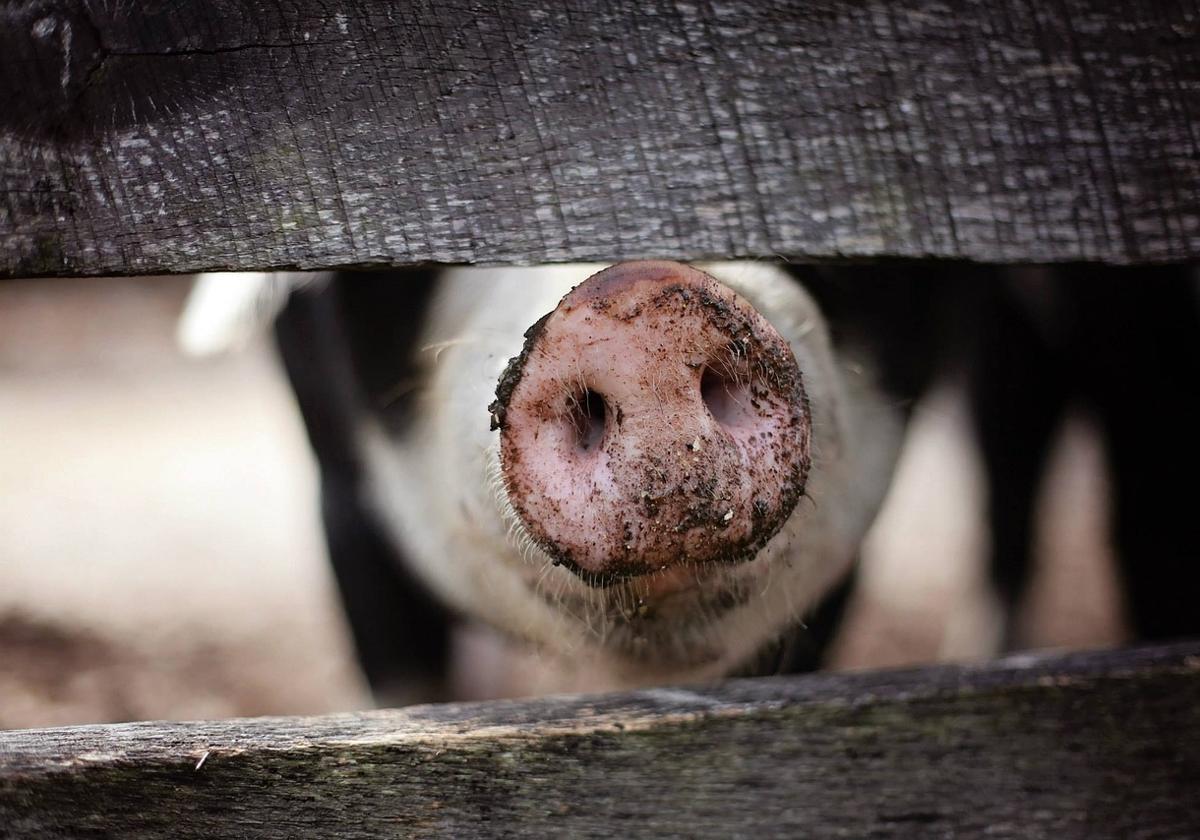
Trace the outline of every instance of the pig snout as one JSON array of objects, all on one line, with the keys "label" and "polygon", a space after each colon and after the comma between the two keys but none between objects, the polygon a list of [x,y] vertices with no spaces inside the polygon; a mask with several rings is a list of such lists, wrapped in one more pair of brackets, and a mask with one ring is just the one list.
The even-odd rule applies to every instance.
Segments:
[{"label": "pig snout", "polygon": [[673,262],[635,262],[615,265],[588,278],[526,332],[524,348],[502,374],[491,410],[493,428],[500,429],[500,463],[508,500],[529,537],[559,565],[564,565],[593,587],[676,569],[749,560],[784,525],[803,492],[810,464],[811,420],[800,369],[787,342],[747,301],[700,270]]}]

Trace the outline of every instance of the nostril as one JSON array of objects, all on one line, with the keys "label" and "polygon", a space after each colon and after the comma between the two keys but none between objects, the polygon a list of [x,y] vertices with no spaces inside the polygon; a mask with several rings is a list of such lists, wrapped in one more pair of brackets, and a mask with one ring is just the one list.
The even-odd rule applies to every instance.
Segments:
[{"label": "nostril", "polygon": [[577,446],[584,451],[588,451],[599,445],[604,437],[606,425],[606,410],[603,395],[591,389],[584,389],[581,393],[573,394],[568,400],[568,416],[574,432]]},{"label": "nostril", "polygon": [[708,411],[717,422],[726,427],[737,427],[750,422],[753,418],[752,394],[749,385],[748,376],[744,375],[733,366],[729,366],[725,369],[709,365],[704,370],[701,377],[700,388],[701,397]]}]

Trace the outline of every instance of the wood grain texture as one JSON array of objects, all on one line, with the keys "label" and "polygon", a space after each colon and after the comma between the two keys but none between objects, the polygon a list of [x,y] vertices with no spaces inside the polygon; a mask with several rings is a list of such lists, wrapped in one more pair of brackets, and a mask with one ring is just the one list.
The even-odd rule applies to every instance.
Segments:
[{"label": "wood grain texture", "polygon": [[1200,641],[1153,649],[1015,658],[983,666],[734,681],[712,687],[443,706],[314,718],[271,718],[204,723],[148,723],[0,732],[0,836],[8,838],[97,837],[547,837],[868,837],[949,836],[1111,838],[1200,837],[1200,813],[1194,797],[1200,780]]},{"label": "wood grain texture", "polygon": [[1200,9],[1195,0],[1113,3],[1106,0],[929,0],[754,3],[750,0],[670,0],[445,2],[209,0],[30,0],[0,5],[0,275],[164,273],[211,269],[636,258],[934,256],[989,261],[1170,261],[1200,257]]}]

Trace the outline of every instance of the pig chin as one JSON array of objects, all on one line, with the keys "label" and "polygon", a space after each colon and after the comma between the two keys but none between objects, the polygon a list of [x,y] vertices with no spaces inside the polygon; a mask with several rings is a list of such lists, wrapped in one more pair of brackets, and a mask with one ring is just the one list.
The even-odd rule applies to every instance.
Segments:
[{"label": "pig chin", "polygon": [[[827,584],[814,578],[807,587],[807,564],[794,562],[791,532],[803,515],[798,513],[763,547],[727,564],[679,564],[662,571],[606,581],[604,585],[589,582],[561,564],[531,536],[511,504],[503,481],[492,481],[493,495],[509,535],[509,560],[523,580],[527,591],[547,608],[573,623],[584,648],[591,648],[618,673],[624,673],[630,682],[639,682],[639,672],[656,681],[671,673],[683,678],[724,673],[740,664],[781,633]],[[542,646],[578,657],[577,644],[562,638],[534,638]],[[495,476],[500,468],[497,448],[489,453]],[[813,593],[809,599],[800,595],[805,589]]]},{"label": "pig chin", "polygon": [[[811,462],[811,414],[802,374],[790,344],[753,304],[710,274],[678,262],[648,261],[617,264],[591,275],[525,332],[525,343],[500,376],[490,411],[492,431],[499,431],[499,470],[503,487],[502,507],[520,542],[530,544],[598,594],[599,608],[586,610],[590,625],[600,623],[603,642],[627,655],[643,647],[659,656],[673,656],[681,640],[708,637],[707,627],[747,602],[752,571],[728,572],[751,561],[788,520],[803,493]],[[556,609],[568,610],[559,593]]]}]

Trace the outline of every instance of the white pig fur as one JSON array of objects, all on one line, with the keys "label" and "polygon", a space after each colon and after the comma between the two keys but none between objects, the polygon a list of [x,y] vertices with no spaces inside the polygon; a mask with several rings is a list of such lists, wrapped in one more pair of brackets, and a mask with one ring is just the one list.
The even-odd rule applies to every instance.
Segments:
[{"label": "white pig fur", "polygon": [[[443,274],[419,349],[425,375],[412,433],[399,442],[365,419],[358,442],[371,469],[371,502],[425,583],[449,604],[530,645],[558,679],[543,680],[542,688],[613,688],[704,679],[730,672],[804,615],[846,572],[887,488],[902,435],[900,413],[882,397],[860,359],[835,356],[821,312],[799,284],[776,265],[758,262],[724,262],[697,265],[746,298],[790,344],[803,376],[812,416],[812,463],[805,494],[784,526],[753,560],[734,566],[698,570],[695,586],[655,599],[637,579],[602,589],[588,586],[533,545],[506,499],[499,464],[499,432],[489,430],[488,408],[505,364],[522,349],[524,331],[602,265],[448,269]],[[205,344],[205,329],[219,335],[224,326],[191,322],[192,343]],[[209,278],[207,284],[233,285],[231,278]]]},{"label": "white pig fur", "polygon": [[[730,671],[803,614],[846,571],[887,487],[900,437],[900,418],[881,399],[856,361],[835,358],[820,312],[799,285],[781,270],[765,263],[729,262],[698,266],[742,295],[789,341],[801,370],[812,410],[813,462],[805,495],[783,528],[753,560],[728,569],[705,569],[693,588],[652,604],[635,581],[600,590],[587,586],[531,543],[507,501],[499,469],[498,432],[489,431],[487,409],[507,360],[520,353],[525,329],[554,306],[570,289],[604,266],[577,264],[531,268],[456,268],[445,273],[422,344],[429,384],[418,407],[416,432],[399,448],[376,427],[361,430],[374,472],[375,503],[428,584],[451,604],[545,650],[566,669],[587,671],[593,684],[617,686],[708,678]],[[730,609],[720,606],[734,592],[746,599]]]}]

